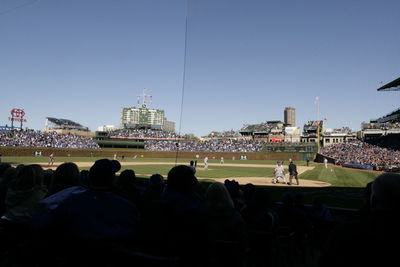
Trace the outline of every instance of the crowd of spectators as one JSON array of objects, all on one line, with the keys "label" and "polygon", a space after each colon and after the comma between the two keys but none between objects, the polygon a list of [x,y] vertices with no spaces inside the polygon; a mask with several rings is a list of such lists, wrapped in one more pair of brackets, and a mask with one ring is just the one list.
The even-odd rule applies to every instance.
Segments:
[{"label": "crowd of spectators", "polygon": [[167,132],[159,130],[145,129],[117,129],[119,130],[115,130],[109,131],[109,136],[112,137],[125,137],[144,138],[180,138],[180,136],[173,132]]},{"label": "crowd of spectators", "polygon": [[[245,266],[246,262],[251,261],[253,266],[262,266],[271,259],[273,251],[268,240],[276,234],[281,234],[280,228],[288,229],[296,239],[302,240],[311,234],[313,227],[322,222],[330,223],[332,218],[327,207],[319,204],[308,208],[303,207],[300,195],[289,193],[284,196],[284,206],[272,202],[267,191],[257,189],[254,185],[248,184],[241,188],[238,182],[227,180],[223,183],[215,183],[205,186],[199,183],[192,168],[182,165],[174,167],[169,171],[167,181],[159,174],[155,174],[145,183],[138,183],[134,170],[124,170],[118,177],[116,173],[122,167],[118,161],[105,159],[95,161],[89,171],[80,171],[74,163],[66,163],[59,165],[55,171],[44,170],[38,165],[20,165],[15,168],[6,163],[0,164],[0,234],[3,246],[0,246],[0,255],[8,255],[0,260],[1,265],[6,267],[11,259],[11,266],[19,266],[40,264],[46,266],[55,262],[64,266],[68,265],[91,266],[118,266],[118,260],[123,260],[125,254],[124,250],[115,249],[121,246],[132,251],[139,251],[148,255],[157,255],[169,260],[179,259],[181,266],[229,266]],[[248,253],[253,253],[255,257],[247,258]],[[106,254],[99,251],[107,247]],[[10,259],[14,254],[20,257]],[[258,253],[260,249],[268,252]],[[261,241],[260,236],[267,238]]]},{"label": "crowd of spectators", "polygon": [[400,150],[400,134],[390,134],[382,136],[375,138],[371,140],[367,140],[366,142],[372,145],[376,145],[377,146],[386,148],[394,150]]},{"label": "crowd of spectators", "polygon": [[230,138],[234,137],[236,138],[241,136],[239,132],[232,129],[232,130],[223,131],[221,132],[213,131],[207,135],[207,137],[212,138]]},{"label": "crowd of spectators", "polygon": [[259,152],[263,147],[264,142],[262,141],[241,139],[237,140],[212,139],[204,141],[188,141],[176,142],[164,140],[145,140],[145,149],[152,151],[172,151],[176,150],[178,145],[180,151],[197,151],[220,152]]},{"label": "crowd of spectators", "polygon": [[31,130],[20,130],[8,131],[0,132],[0,146],[23,147],[42,147],[65,148],[90,149],[98,149],[99,147],[97,143],[93,141],[93,139],[80,136],[73,134],[60,134],[56,132],[47,132]]},{"label": "crowd of spectators", "polygon": [[280,121],[268,121],[258,124],[244,125],[240,131],[238,132],[265,132],[269,133],[272,129],[282,129],[283,125],[284,124]]},{"label": "crowd of spectators", "polygon": [[399,129],[400,127],[400,122],[389,122],[383,123],[373,122],[367,123],[363,122],[362,125],[363,130],[374,129],[386,130]]},{"label": "crowd of spectators", "polygon": [[[241,186],[234,180],[227,180],[223,183],[202,184],[198,182],[193,169],[184,165],[175,166],[170,170],[166,182],[160,174],[153,174],[147,182],[138,183],[134,170],[125,170],[116,176],[122,165],[116,160],[101,159],[96,161],[88,171],[80,171],[74,163],[62,163],[55,171],[45,170],[39,165],[20,165],[12,168],[8,163],[0,163],[0,236],[2,241],[0,245],[0,266],[125,266],[129,264],[136,266],[296,266],[314,263],[320,258],[312,252],[319,251],[322,255],[319,266],[349,266],[345,263],[352,262],[351,266],[377,266],[375,261],[381,259],[379,253],[364,254],[375,242],[379,242],[377,249],[392,260],[398,255],[394,252],[398,248],[391,243],[386,243],[386,237],[398,242],[400,230],[396,230],[399,220],[391,213],[399,211],[400,179],[397,174],[383,174],[367,187],[364,214],[358,215],[366,225],[347,225],[344,230],[332,232],[335,221],[328,207],[317,197],[311,206],[304,205],[302,193],[287,192],[282,195],[282,204],[273,202],[267,190],[248,184]],[[386,222],[392,226],[386,230],[381,228]],[[321,251],[326,244],[329,249]],[[333,232],[332,239],[326,239]],[[357,265],[360,260],[365,264]]]},{"label": "crowd of spectators", "polygon": [[347,163],[354,164],[369,165],[373,167],[377,170],[382,170],[388,166],[400,166],[400,151],[397,151],[372,145],[359,140],[354,140],[347,142],[328,146],[321,148],[321,154],[335,159],[335,163],[341,165]]}]

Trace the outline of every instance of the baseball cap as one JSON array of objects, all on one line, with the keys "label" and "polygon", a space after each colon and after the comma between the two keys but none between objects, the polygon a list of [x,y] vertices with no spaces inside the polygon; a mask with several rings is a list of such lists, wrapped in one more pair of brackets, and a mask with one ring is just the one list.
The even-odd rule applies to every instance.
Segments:
[{"label": "baseball cap", "polygon": [[102,186],[107,186],[112,185],[113,180],[115,176],[115,173],[121,169],[121,165],[117,160],[101,159],[96,161],[89,171],[89,176],[90,180],[93,185]]}]

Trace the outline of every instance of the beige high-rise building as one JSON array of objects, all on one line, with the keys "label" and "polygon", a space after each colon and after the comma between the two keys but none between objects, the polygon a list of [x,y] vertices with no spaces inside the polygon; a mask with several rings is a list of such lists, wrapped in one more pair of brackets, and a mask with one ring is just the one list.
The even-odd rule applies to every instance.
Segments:
[{"label": "beige high-rise building", "polygon": [[296,119],[295,115],[296,115],[295,108],[290,107],[286,107],[284,111],[284,120],[285,126],[289,127],[293,127],[296,126]]}]

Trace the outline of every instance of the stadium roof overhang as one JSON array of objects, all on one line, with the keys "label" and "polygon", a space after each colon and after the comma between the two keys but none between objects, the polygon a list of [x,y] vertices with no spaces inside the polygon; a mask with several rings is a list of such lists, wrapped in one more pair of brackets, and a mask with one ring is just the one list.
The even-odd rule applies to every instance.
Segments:
[{"label": "stadium roof overhang", "polygon": [[393,81],[388,83],[389,84],[384,85],[376,90],[381,91],[400,91],[400,77],[398,78],[397,79]]}]

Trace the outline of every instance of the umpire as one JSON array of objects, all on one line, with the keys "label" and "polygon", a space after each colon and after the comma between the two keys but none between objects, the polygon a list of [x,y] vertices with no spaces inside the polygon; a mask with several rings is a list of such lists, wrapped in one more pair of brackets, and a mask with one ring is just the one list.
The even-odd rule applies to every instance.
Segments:
[{"label": "umpire", "polygon": [[289,185],[293,184],[292,183],[292,178],[294,177],[296,180],[298,186],[299,184],[298,176],[297,167],[291,159],[290,158],[290,162],[288,167],[289,169]]}]

